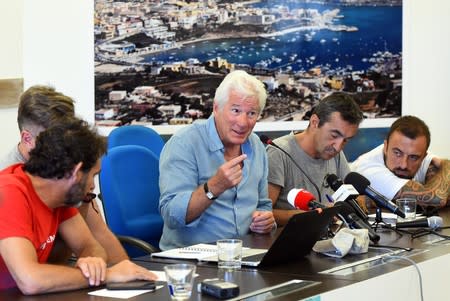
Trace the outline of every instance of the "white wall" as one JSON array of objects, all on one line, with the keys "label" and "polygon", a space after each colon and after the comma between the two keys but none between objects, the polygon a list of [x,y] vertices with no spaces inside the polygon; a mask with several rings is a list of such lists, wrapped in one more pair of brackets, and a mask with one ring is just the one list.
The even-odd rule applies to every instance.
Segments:
[{"label": "white wall", "polygon": [[434,0],[424,1],[404,0],[404,65],[403,98],[402,115],[408,114],[415,115],[423,119],[429,127],[431,132],[431,151],[444,157],[450,158],[450,88],[449,84],[450,72],[450,21],[449,17],[450,9],[450,2],[445,0]]},{"label": "white wall", "polygon": [[[0,50],[0,79],[23,78],[23,61],[22,57],[23,43],[23,23],[22,25],[24,4],[23,0],[15,1],[0,1],[0,36],[2,40]],[[5,152],[18,140],[19,132],[16,119],[17,115],[17,108],[12,108],[0,109],[1,131],[1,137],[2,143],[0,147],[0,156]]]},{"label": "white wall", "polygon": [[[364,301],[401,301],[405,300],[412,301],[420,301],[419,277],[417,270],[412,266],[404,261],[388,263],[394,265],[406,265],[403,268],[387,273],[331,291],[321,294],[319,299],[310,298],[313,300],[330,301],[339,300],[358,300],[355,296],[362,295],[364,291]],[[417,265],[420,271],[423,288],[423,300],[448,300],[448,291],[446,285],[448,285],[448,271],[450,267],[450,254],[432,258],[428,260],[421,262]]]},{"label": "white wall", "polygon": [[58,90],[74,98],[76,102],[76,113],[88,121],[94,122],[94,36],[93,31],[94,1],[48,0],[25,0],[23,25],[24,23],[24,33],[23,37],[24,43],[23,59],[24,69],[24,86],[28,87],[35,84],[48,84],[53,86]]},{"label": "white wall", "polygon": [[[24,89],[36,84],[46,84],[54,86],[58,90],[76,99],[76,114],[91,122],[94,122],[94,73],[93,60],[94,56],[93,41],[93,1],[47,0],[23,0],[5,1],[1,0],[0,5],[0,30],[2,41],[0,60],[0,78],[24,77]],[[17,108],[0,109],[0,119],[2,123],[2,143],[0,147],[0,157],[10,150],[12,146],[18,142],[19,134],[17,127]]]},{"label": "white wall", "polygon": [[[37,83],[54,85],[57,89],[75,98],[77,102],[76,107],[77,114],[90,121],[94,122],[94,110],[93,21],[93,1],[49,0],[18,0],[1,2],[1,25],[8,21],[8,29],[1,29],[3,39],[3,32],[20,25],[17,19],[10,15],[11,8],[15,9],[16,15],[20,20],[20,8],[23,1],[23,73],[25,88]],[[418,1],[404,0],[404,33],[403,114],[411,114],[419,116],[429,125],[432,133],[431,151],[444,157],[450,158],[450,144],[448,123],[450,92],[447,81],[450,77],[450,56],[448,52],[450,41],[450,20],[447,15],[450,8],[450,2],[443,0]],[[7,151],[18,140],[17,130],[2,134],[3,143],[0,147],[0,155]],[[17,128],[11,122],[15,121],[15,110],[0,110],[0,119],[11,128]],[[17,35],[7,35],[1,45],[12,42],[13,48],[17,42]],[[0,69],[0,79],[4,74]]]}]

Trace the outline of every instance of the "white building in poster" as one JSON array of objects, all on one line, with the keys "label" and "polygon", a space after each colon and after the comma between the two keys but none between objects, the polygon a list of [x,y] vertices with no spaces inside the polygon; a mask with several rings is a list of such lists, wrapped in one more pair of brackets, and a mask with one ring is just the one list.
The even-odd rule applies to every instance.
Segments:
[{"label": "white building in poster", "polygon": [[111,91],[109,94],[109,100],[112,102],[117,103],[125,99],[127,95],[127,91],[118,90],[116,91]]}]

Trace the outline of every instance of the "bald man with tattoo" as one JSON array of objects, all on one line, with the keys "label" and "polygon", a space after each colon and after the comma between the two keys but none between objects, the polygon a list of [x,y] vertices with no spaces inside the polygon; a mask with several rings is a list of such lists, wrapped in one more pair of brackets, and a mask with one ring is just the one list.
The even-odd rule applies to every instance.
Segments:
[{"label": "bald man with tattoo", "polygon": [[449,205],[450,185],[450,163],[449,159],[438,158],[428,153],[428,148],[430,144],[430,133],[427,125],[419,118],[412,116],[403,116],[396,120],[392,125],[383,144],[361,156],[351,164],[351,169],[363,175],[370,180],[372,187],[390,199],[396,199],[402,197],[408,197],[415,198],[420,206],[425,207],[432,206],[438,208]]}]

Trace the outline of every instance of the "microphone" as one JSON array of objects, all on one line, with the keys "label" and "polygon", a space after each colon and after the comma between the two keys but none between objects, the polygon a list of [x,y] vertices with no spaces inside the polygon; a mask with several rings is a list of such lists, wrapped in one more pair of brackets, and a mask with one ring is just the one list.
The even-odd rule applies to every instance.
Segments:
[{"label": "microphone", "polygon": [[344,184],[343,181],[334,174],[327,174],[325,179],[328,184],[335,192],[331,197],[336,201],[343,201],[349,204],[353,209],[358,216],[365,221],[368,221],[368,216],[364,211],[359,205],[355,198],[360,195],[357,190],[353,186],[349,184]]},{"label": "microphone", "polygon": [[349,183],[353,185],[360,194],[364,194],[370,197],[377,205],[377,206],[385,208],[403,218],[405,218],[405,213],[398,208],[396,204],[395,204],[379,193],[373,189],[370,185],[370,181],[366,178],[360,174],[355,172],[350,172],[345,178],[345,183]]},{"label": "microphone", "polygon": [[97,196],[96,194],[92,193],[87,193],[85,197],[82,201],[85,203],[91,203]]},{"label": "microphone", "polygon": [[340,212],[344,219],[347,223],[350,228],[355,229],[367,229],[368,231],[369,239],[375,243],[379,241],[380,240],[380,236],[373,230],[369,224],[368,224],[357,215],[353,209],[348,203],[344,202],[339,202],[335,204],[335,206],[339,206]]},{"label": "microphone", "polygon": [[[334,206],[339,207],[339,211],[342,217],[351,229],[367,229],[370,240],[376,243],[380,240],[380,236],[372,229],[370,225],[363,220],[359,218],[352,207],[348,203],[340,201],[342,202],[336,202]],[[287,198],[289,203],[296,208],[301,210],[308,211],[312,209],[322,208],[323,209],[327,207],[315,201],[314,195],[308,191],[304,189],[298,189],[294,188],[289,191]]]},{"label": "microphone", "polygon": [[265,144],[270,145],[276,148],[284,153],[294,164],[303,174],[315,188],[316,189],[319,200],[320,204],[321,202],[321,195],[320,191],[318,187],[312,180],[308,175],[292,157],[289,153],[282,148],[280,147],[272,141],[269,137],[265,135],[261,135],[260,138],[261,142]]},{"label": "microphone", "polygon": [[437,216],[431,216],[433,217],[419,219],[411,221],[401,222],[397,222],[396,225],[396,229],[405,228],[411,228],[426,227],[430,228],[434,230],[443,226],[443,220],[441,217]]},{"label": "microphone", "polygon": [[295,188],[290,190],[287,196],[287,199],[289,203],[290,204],[296,208],[301,210],[308,211],[314,209],[321,208],[323,209],[327,207],[317,202],[315,202],[315,198],[313,194],[308,191],[304,189],[297,189]]}]

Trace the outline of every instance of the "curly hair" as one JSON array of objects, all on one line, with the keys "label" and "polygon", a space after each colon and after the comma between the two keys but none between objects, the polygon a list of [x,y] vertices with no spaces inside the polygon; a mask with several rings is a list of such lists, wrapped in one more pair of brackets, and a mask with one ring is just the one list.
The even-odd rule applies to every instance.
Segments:
[{"label": "curly hair", "polygon": [[336,92],[329,95],[322,99],[313,109],[312,114],[316,114],[320,120],[318,125],[320,128],[323,124],[328,122],[332,113],[339,112],[343,120],[351,124],[355,125],[359,125],[363,119],[363,114],[355,100],[350,95],[340,92]]},{"label": "curly hair", "polygon": [[106,138],[98,134],[95,129],[90,127],[87,122],[74,117],[72,118],[66,118],[60,122],[54,124],[39,134],[36,140],[35,148],[30,153],[30,159],[24,164],[24,170],[33,175],[48,179],[61,179],[70,175],[74,168],[78,163],[82,162],[81,170],[86,174],[96,164],[98,159],[106,152]]}]

